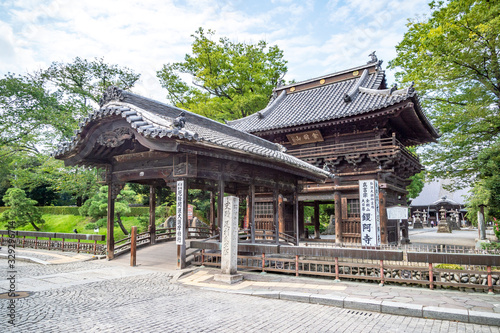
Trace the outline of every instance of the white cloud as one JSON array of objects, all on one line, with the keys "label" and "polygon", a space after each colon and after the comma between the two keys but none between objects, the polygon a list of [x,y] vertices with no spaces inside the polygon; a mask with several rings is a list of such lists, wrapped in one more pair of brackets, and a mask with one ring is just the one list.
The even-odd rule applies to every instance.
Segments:
[{"label": "white cloud", "polygon": [[335,1],[312,1],[280,0],[252,2],[234,1],[191,0],[182,2],[171,0],[132,1],[70,0],[20,0],[13,2],[4,2],[1,6],[5,11],[0,16],[0,73],[31,71],[47,67],[53,61],[69,62],[77,56],[84,58],[104,57],[107,62],[129,67],[142,75],[140,82],[134,90],[143,95],[161,100],[166,96],[156,77],[156,73],[165,63],[179,61],[191,50],[192,35],[198,27],[217,30],[217,37],[227,36],[232,41],[251,43],[264,39],[271,45],[277,45],[284,51],[285,57],[289,62],[287,79],[302,80],[365,63],[371,51],[376,50],[379,57],[387,61],[395,55],[394,47],[402,38],[407,17],[413,17],[426,10],[426,0],[417,0],[412,2],[377,0],[368,2],[363,0]]}]

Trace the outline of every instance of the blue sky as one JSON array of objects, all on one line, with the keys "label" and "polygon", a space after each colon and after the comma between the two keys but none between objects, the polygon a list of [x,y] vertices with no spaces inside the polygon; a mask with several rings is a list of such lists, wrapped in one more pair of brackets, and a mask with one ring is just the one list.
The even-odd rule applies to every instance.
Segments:
[{"label": "blue sky", "polygon": [[[141,80],[133,91],[165,102],[164,95],[155,74],[165,63],[179,61],[189,52],[192,40],[190,36],[199,27],[215,30],[218,37],[227,37],[233,41],[253,43],[263,39],[272,45],[279,45],[288,61],[288,73],[285,79],[300,81],[363,64],[368,61],[368,54],[376,49],[379,59],[384,59],[384,67],[396,54],[395,47],[402,38],[406,28],[407,19],[428,14],[427,0],[404,1],[400,0],[348,0],[344,1],[244,0],[227,1],[207,0],[178,1],[174,0],[113,1],[100,0],[0,0],[0,75],[12,72],[21,74],[48,67],[52,61],[69,62],[77,56],[84,58],[104,57],[106,62],[128,67],[141,74]],[[389,83],[393,82],[393,73],[389,73]]]}]

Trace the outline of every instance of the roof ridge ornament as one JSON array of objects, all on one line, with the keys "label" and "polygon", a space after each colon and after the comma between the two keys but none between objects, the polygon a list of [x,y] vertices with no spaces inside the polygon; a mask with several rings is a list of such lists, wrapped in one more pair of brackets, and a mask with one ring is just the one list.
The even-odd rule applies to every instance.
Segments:
[{"label": "roof ridge ornament", "polygon": [[408,93],[411,94],[415,92],[414,84],[415,84],[413,80],[408,88]]},{"label": "roof ridge ornament", "polygon": [[367,64],[376,63],[378,62],[378,59],[376,55],[375,56],[376,51],[374,51],[368,55],[370,56],[368,57],[371,57],[370,61],[367,62]]},{"label": "roof ridge ornament", "polygon": [[181,129],[185,127],[186,120],[185,116],[185,112],[183,110],[174,120],[173,124],[177,129]]},{"label": "roof ridge ornament", "polygon": [[122,94],[123,90],[116,86],[109,86],[103,94],[103,95],[99,102],[100,107],[104,106],[106,104],[111,101],[115,100],[119,101],[123,101],[124,98]]}]

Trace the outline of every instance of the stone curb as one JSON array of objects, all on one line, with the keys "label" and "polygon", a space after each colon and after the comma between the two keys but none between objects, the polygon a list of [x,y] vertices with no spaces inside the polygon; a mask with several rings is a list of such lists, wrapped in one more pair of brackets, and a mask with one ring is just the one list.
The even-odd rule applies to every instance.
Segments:
[{"label": "stone curb", "polygon": [[[30,257],[22,256],[16,256],[15,259],[17,261],[30,262],[45,265],[50,265],[50,263],[46,261],[39,259]],[[0,254],[0,258],[4,259],[8,259],[8,255],[6,254]]]},{"label": "stone curb", "polygon": [[500,326],[500,313],[485,312],[469,310],[437,307],[387,301],[379,301],[368,299],[349,297],[343,297],[332,295],[324,295],[295,292],[261,291],[254,291],[250,295],[268,298],[278,299],[333,306],[343,308],[376,312],[389,314],[432,319],[455,321],[477,324]]},{"label": "stone curb", "polygon": [[[16,255],[15,258],[16,261],[30,262],[33,263],[45,265],[53,265],[66,263],[68,262],[56,263],[52,263],[49,261],[44,260],[32,257],[22,256]],[[84,262],[93,260],[102,259],[98,256],[93,256],[93,257],[72,261],[73,262]],[[8,259],[8,254],[0,254],[0,259]]]}]

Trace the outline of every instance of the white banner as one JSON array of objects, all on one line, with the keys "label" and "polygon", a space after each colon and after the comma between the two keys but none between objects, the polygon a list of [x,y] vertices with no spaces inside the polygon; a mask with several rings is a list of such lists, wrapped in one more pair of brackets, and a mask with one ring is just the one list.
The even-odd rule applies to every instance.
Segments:
[{"label": "white banner", "polygon": [[176,203],[177,201],[176,208],[176,245],[183,245],[185,240],[184,233],[184,203],[187,198],[184,198],[184,182],[185,181],[181,180],[177,182],[177,197]]},{"label": "white banner", "polygon": [[359,180],[360,207],[361,229],[361,238],[363,246],[376,246],[380,245],[380,223],[379,200],[378,180]]}]

